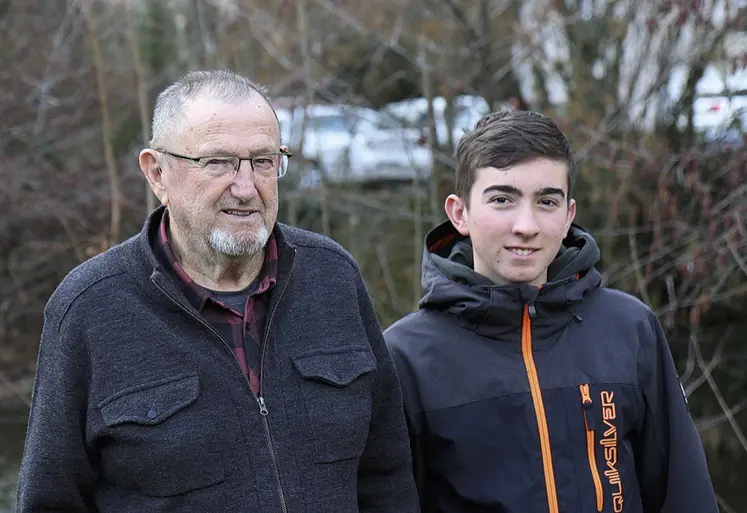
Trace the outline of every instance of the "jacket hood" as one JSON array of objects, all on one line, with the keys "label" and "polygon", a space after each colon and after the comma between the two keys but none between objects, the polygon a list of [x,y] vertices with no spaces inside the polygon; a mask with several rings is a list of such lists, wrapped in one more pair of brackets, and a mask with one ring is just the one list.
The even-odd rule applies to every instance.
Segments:
[{"label": "jacket hood", "polygon": [[489,338],[504,338],[521,329],[524,304],[532,304],[535,313],[531,328],[538,336],[549,335],[561,329],[573,318],[581,319],[575,309],[585,296],[600,286],[601,277],[595,266],[600,258],[600,251],[593,237],[579,225],[573,224],[556,257],[548,268],[548,282],[541,287],[527,284],[496,285],[488,278],[474,271],[471,239],[458,233],[449,220],[429,232],[426,237],[422,268],[422,285],[424,294],[419,304],[420,308],[442,310],[455,315],[459,323]]}]

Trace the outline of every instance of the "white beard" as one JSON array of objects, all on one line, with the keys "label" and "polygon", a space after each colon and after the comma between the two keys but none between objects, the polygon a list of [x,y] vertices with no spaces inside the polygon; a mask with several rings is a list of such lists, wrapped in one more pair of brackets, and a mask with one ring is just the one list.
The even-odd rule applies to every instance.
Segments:
[{"label": "white beard", "polygon": [[247,236],[236,236],[219,229],[215,229],[211,232],[210,239],[210,245],[214,251],[225,255],[237,257],[240,256],[250,256],[256,254],[264,248],[270,238],[270,233],[266,227],[262,226],[258,232]]}]

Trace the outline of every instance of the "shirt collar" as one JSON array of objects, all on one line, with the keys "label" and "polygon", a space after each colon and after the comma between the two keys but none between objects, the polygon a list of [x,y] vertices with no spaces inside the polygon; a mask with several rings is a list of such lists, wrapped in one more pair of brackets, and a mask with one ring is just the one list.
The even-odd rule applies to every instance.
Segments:
[{"label": "shirt collar", "polygon": [[[159,261],[172,276],[180,290],[197,311],[202,311],[208,301],[218,304],[224,308],[228,308],[211,296],[209,290],[196,283],[187,273],[177,259],[172,246],[169,233],[169,213],[167,208],[162,216],[158,231],[158,236],[153,249]],[[248,289],[249,295],[256,295],[264,293],[273,287],[277,281],[278,245],[273,231],[265,247],[263,267]]]}]

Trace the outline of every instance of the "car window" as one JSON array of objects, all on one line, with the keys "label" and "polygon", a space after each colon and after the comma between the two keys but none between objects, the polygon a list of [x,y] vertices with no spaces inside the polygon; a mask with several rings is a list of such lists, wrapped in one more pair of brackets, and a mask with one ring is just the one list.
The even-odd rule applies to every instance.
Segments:
[{"label": "car window", "polygon": [[336,131],[345,132],[351,130],[353,123],[349,120],[342,116],[312,116],[307,121],[307,126],[310,131]]},{"label": "car window", "polygon": [[403,124],[397,120],[391,117],[387,116],[381,116],[381,117],[376,124],[376,128],[380,130],[393,130],[402,128]]}]

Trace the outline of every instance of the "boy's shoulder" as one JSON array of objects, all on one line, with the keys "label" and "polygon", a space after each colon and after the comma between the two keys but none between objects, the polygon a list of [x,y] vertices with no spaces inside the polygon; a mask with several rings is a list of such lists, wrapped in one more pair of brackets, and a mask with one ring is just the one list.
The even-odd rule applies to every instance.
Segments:
[{"label": "boy's shoulder", "polygon": [[388,348],[394,354],[416,356],[416,355],[447,344],[453,339],[453,332],[460,329],[450,316],[430,309],[419,309],[406,315],[393,323],[383,331],[384,338]]},{"label": "boy's shoulder", "polygon": [[640,299],[629,293],[613,288],[601,287],[595,297],[590,298],[593,302],[591,306],[602,318],[612,318],[630,321],[650,321],[656,317],[655,314],[649,306]]}]

